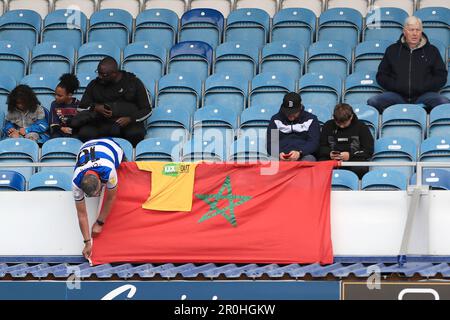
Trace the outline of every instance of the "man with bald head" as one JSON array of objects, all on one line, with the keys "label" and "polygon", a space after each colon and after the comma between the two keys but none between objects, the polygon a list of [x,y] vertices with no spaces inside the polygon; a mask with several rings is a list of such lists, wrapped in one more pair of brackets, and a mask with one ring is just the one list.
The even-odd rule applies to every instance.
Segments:
[{"label": "man with bald head", "polygon": [[89,83],[83,96],[80,103],[80,108],[90,110],[73,120],[72,126],[79,127],[79,132],[78,137],[83,141],[100,138],[109,137],[119,137],[124,138],[131,142],[134,146],[143,139],[146,133],[145,126],[145,121],[151,114],[151,103],[146,89],[143,83],[133,74],[125,71],[119,70],[117,62],[112,57],[106,57],[98,63],[97,71],[98,77]]},{"label": "man with bald head", "polygon": [[441,88],[445,85],[447,78],[447,70],[439,51],[436,47],[432,45],[427,37],[423,32],[422,22],[419,18],[412,16],[406,19],[402,35],[398,41],[387,48],[384,56],[379,66],[377,74],[377,81],[384,88],[386,92],[370,98],[367,103],[375,107],[381,112],[386,108],[395,104],[424,104],[427,110],[431,110],[435,106],[446,103],[450,103],[450,100],[438,93]]}]

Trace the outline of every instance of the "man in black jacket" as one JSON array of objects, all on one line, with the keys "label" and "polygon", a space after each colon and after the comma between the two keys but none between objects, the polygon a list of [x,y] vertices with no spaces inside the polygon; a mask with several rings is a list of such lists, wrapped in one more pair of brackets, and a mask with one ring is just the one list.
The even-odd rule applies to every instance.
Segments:
[{"label": "man in black jacket", "polygon": [[423,31],[421,19],[413,16],[406,19],[402,35],[398,41],[387,48],[384,56],[379,66],[377,74],[377,82],[387,91],[383,93],[370,98],[366,103],[377,108],[381,113],[386,108],[392,105],[405,103],[420,104],[425,104],[428,110],[438,105],[446,103],[450,103],[450,100],[443,96],[437,93],[445,85],[447,78],[447,70],[438,49],[430,43]]},{"label": "man in black jacket", "polygon": [[79,107],[83,109],[89,109],[89,111],[78,113],[71,124],[74,127],[79,127],[79,138],[83,141],[100,138],[109,137],[121,137],[126,139],[131,142],[134,146],[143,139],[146,133],[145,124],[145,120],[152,114],[151,103],[147,91],[144,85],[134,74],[124,71],[119,70],[117,62],[112,57],[106,57],[99,64],[97,69],[98,77],[89,83],[81,100]]},{"label": "man in black jacket", "polygon": [[[374,140],[369,129],[363,122],[359,121],[350,105],[344,103],[336,105],[333,114],[334,119],[326,122],[323,127],[320,139],[320,151],[319,159],[322,160],[361,161],[369,161],[373,154],[374,148]],[[345,167],[343,168],[355,172],[361,178],[368,171],[368,167]]]},{"label": "man in black jacket", "polygon": [[317,161],[314,155],[317,151],[319,146],[320,132],[320,127],[317,117],[308,112],[304,111],[304,107],[301,103],[301,99],[300,95],[294,92],[290,92],[285,95],[279,112],[271,118],[267,131],[267,150],[272,156],[282,161]]}]

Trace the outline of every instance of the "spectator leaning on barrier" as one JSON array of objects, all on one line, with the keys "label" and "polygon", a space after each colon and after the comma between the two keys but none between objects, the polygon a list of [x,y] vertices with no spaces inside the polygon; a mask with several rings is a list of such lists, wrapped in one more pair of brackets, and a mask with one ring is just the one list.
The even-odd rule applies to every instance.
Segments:
[{"label": "spectator leaning on barrier", "polygon": [[112,57],[107,57],[100,62],[97,69],[98,77],[89,83],[83,96],[80,103],[80,108],[90,110],[80,112],[72,119],[72,127],[79,128],[78,135],[82,141],[111,136],[124,138],[131,142],[134,146],[143,139],[146,133],[145,121],[152,113],[151,104],[147,91],[143,83],[134,74],[124,71],[119,70],[117,62]]},{"label": "spectator leaning on barrier", "polygon": [[[336,105],[333,114],[333,119],[326,122],[323,126],[320,141],[320,151],[319,160],[364,161],[370,161],[374,150],[374,140],[369,129],[363,122],[359,121],[351,106],[347,104],[343,103]],[[355,172],[361,179],[364,174],[368,172],[368,167],[344,167],[343,169],[349,170]]]},{"label": "spectator leaning on barrier", "polygon": [[279,112],[271,118],[267,131],[267,149],[270,154],[282,161],[316,161],[315,154],[319,148],[320,128],[318,120],[316,116],[304,110],[304,106],[301,103],[301,99],[300,95],[294,92],[290,92],[284,96]]},{"label": "spectator leaning on barrier", "polygon": [[52,102],[50,110],[50,130],[52,138],[59,137],[71,137],[75,135],[71,126],[71,120],[77,113],[77,109],[79,105],[79,100],[72,96],[79,87],[79,81],[75,75],[71,74],[65,74],[60,77],[60,82],[55,89],[55,100]]},{"label": "spectator leaning on barrier", "polygon": [[92,248],[91,235],[89,229],[87,210],[85,202],[85,195],[89,197],[96,197],[100,195],[104,185],[106,185],[105,192],[105,202],[98,204],[102,206],[96,221],[92,227],[92,237],[96,237],[102,230],[103,226],[115,200],[118,180],[116,170],[122,161],[126,161],[123,150],[117,143],[110,139],[99,139],[86,142],[81,146],[74,171],[72,185],[73,192],[79,223],[85,246],[82,253],[87,260],[90,256]]},{"label": "spectator leaning on barrier", "polygon": [[19,85],[9,93],[7,101],[8,109],[5,119],[5,125],[3,129],[3,134],[10,138],[25,138],[36,141],[41,144],[49,139],[48,130],[48,121],[46,117],[44,109],[40,104],[33,90],[28,85]]},{"label": "spectator leaning on barrier", "polygon": [[411,103],[416,104],[425,104],[428,110],[438,105],[446,103],[450,103],[450,100],[437,93],[445,85],[447,78],[447,70],[438,49],[430,43],[428,38],[423,32],[422,22],[419,18],[412,16],[407,18],[404,25],[403,34],[398,41],[387,48],[384,56],[379,66],[377,74],[377,82],[387,91],[369,99],[366,103],[377,108],[381,113],[386,108],[395,104]]}]

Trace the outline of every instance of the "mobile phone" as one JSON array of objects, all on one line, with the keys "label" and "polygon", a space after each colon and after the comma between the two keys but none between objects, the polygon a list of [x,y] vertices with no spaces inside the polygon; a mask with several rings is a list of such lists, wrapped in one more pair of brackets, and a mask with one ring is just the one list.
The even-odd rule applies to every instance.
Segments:
[{"label": "mobile phone", "polygon": [[340,155],[341,152],[337,151],[331,151],[331,154],[336,155]]}]

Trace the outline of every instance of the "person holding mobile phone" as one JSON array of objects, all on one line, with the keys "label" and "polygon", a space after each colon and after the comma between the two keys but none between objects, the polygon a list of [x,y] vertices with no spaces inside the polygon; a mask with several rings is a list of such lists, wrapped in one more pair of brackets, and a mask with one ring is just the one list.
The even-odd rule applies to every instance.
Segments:
[{"label": "person holding mobile phone", "polygon": [[279,112],[271,118],[267,131],[267,149],[270,155],[280,161],[317,161],[314,155],[317,151],[319,146],[320,130],[319,123],[316,116],[304,110],[304,106],[301,103],[301,99],[300,95],[294,92],[290,92],[284,96]]},{"label": "person holding mobile phone", "polygon": [[[363,122],[359,121],[351,106],[347,104],[343,103],[335,106],[333,114],[333,119],[326,122],[323,127],[320,139],[320,145],[319,160],[359,161],[370,161],[374,150],[374,139],[368,127]],[[368,171],[367,167],[343,167],[354,172],[361,178]]]}]

